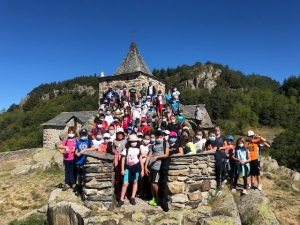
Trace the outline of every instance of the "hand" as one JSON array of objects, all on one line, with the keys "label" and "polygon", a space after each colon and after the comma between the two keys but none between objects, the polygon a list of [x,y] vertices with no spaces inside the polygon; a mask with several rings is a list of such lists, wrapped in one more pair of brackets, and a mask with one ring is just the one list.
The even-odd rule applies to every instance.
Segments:
[{"label": "hand", "polygon": [[81,153],[79,151],[76,155],[79,157],[80,157]]},{"label": "hand", "polygon": [[144,175],[144,171],[141,172],[141,177],[145,176]]},{"label": "hand", "polygon": [[244,165],[245,163],[245,161],[240,160],[241,165]]},{"label": "hand", "polygon": [[148,168],[145,168],[145,174],[148,176],[150,172]]},{"label": "hand", "polygon": [[122,169],[121,173],[124,177],[125,174],[125,171],[123,170]]},{"label": "hand", "polygon": [[157,157],[154,157],[152,160],[152,162],[155,162],[157,159]]},{"label": "hand", "polygon": [[75,152],[75,147],[73,147],[72,150],[72,152]]}]

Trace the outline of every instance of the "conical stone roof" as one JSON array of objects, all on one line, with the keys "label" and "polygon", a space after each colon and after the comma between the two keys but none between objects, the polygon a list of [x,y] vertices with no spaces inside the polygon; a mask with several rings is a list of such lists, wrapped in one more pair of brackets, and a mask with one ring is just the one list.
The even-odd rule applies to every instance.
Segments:
[{"label": "conical stone roof", "polygon": [[135,42],[132,42],[128,53],[117,70],[113,75],[118,75],[132,73],[138,72],[142,72],[149,75],[153,75],[147,66],[145,62],[141,56],[138,50]]}]

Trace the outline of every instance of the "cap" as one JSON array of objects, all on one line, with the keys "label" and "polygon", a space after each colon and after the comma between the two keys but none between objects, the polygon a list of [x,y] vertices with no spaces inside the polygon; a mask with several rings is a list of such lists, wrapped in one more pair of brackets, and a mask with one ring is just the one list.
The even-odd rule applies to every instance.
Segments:
[{"label": "cap", "polygon": [[141,120],[141,122],[146,122],[147,121],[145,117],[142,117]]},{"label": "cap", "polygon": [[80,135],[83,134],[87,134],[88,133],[87,129],[81,129],[79,133]]},{"label": "cap", "polygon": [[141,132],[139,132],[138,131],[137,136],[143,136],[145,135]]},{"label": "cap", "polygon": [[103,136],[103,138],[110,138],[110,134],[109,133],[105,133]]},{"label": "cap", "polygon": [[162,132],[168,135],[170,134],[170,131],[169,130],[165,130]]},{"label": "cap", "polygon": [[124,132],[123,128],[119,128],[121,127],[117,128],[116,133],[116,134],[119,133],[124,133]]},{"label": "cap", "polygon": [[250,129],[247,133],[247,136],[253,136],[254,134],[255,133],[251,130]]},{"label": "cap", "polygon": [[189,132],[189,127],[187,126],[185,126],[181,129],[186,130],[188,130]]},{"label": "cap", "polygon": [[126,85],[123,85],[123,88],[127,88]]},{"label": "cap", "polygon": [[131,134],[130,136],[129,134],[129,138],[128,141],[131,142],[135,141],[139,141],[139,139],[136,134]]},{"label": "cap", "polygon": [[233,142],[234,138],[232,135],[228,135],[226,139],[228,140],[232,140]]},{"label": "cap", "polygon": [[169,135],[171,137],[177,137],[177,133],[173,131],[171,131]]}]

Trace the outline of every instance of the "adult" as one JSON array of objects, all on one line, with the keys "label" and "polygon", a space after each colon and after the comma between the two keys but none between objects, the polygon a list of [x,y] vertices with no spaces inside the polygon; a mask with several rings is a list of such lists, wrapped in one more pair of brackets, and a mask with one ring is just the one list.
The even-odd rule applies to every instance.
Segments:
[{"label": "adult", "polygon": [[133,84],[131,89],[129,89],[128,98],[129,99],[131,103],[133,103],[137,101],[137,92],[135,88],[135,84],[134,86]]},{"label": "adult", "polygon": [[257,184],[257,189],[261,191],[262,190],[262,186],[260,176],[260,169],[258,157],[259,157],[259,144],[266,142],[266,139],[257,134],[256,134],[251,130],[250,129],[247,133],[247,137],[246,142],[247,147],[250,153],[250,159],[251,157],[250,166],[250,175],[248,178],[248,188],[250,188],[249,184],[250,184],[251,181],[251,187],[255,189],[255,185],[254,180],[256,176]]},{"label": "adult", "polygon": [[150,96],[151,98],[152,100],[153,98],[156,94],[156,89],[153,85],[152,80],[151,82],[150,80],[149,85],[147,89],[147,96]]},{"label": "adult", "polygon": [[227,146],[227,144],[225,136],[221,134],[221,130],[219,125],[215,125],[214,128],[214,129],[216,136],[216,146],[219,147]]},{"label": "adult", "polygon": [[199,107],[197,104],[196,109],[194,113],[195,121],[197,126],[200,124],[202,124],[202,120],[203,120],[205,115],[204,111],[200,109],[200,105]]},{"label": "adult", "polygon": [[169,125],[168,123],[167,128],[170,132],[172,131],[176,132],[178,134],[180,132],[181,128],[180,123],[179,124],[176,120],[176,118],[173,114],[170,118],[171,119]]},{"label": "adult", "polygon": [[141,96],[145,96],[147,93],[147,88],[145,87],[145,83],[142,83],[142,87],[140,91]]},{"label": "adult", "polygon": [[179,101],[180,92],[177,90],[177,87],[174,87],[173,91],[172,96],[178,103]]}]

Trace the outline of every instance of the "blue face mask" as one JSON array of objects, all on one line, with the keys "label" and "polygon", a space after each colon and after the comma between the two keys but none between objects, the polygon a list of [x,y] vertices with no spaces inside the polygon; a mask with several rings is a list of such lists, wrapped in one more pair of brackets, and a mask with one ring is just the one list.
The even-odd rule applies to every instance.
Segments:
[{"label": "blue face mask", "polygon": [[173,143],[176,142],[177,138],[170,137],[172,138],[168,139],[171,140],[169,141]]},{"label": "blue face mask", "polygon": [[208,138],[210,139],[208,140],[212,141],[215,141],[216,138],[212,136]]},{"label": "blue face mask", "polygon": [[156,139],[154,138],[150,138],[150,142],[155,142]]},{"label": "blue face mask", "polygon": [[83,136],[82,135],[81,140],[88,140],[88,136]]},{"label": "blue face mask", "polygon": [[216,134],[219,135],[220,133],[220,131],[217,131]]},{"label": "blue face mask", "polygon": [[102,138],[102,136],[100,135],[98,135],[96,136],[97,140],[101,140]]}]

